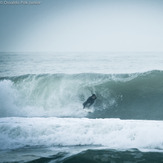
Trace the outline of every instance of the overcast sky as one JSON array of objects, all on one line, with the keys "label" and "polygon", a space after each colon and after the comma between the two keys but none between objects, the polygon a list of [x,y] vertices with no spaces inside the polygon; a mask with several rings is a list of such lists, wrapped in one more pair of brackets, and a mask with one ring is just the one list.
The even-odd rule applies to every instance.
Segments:
[{"label": "overcast sky", "polygon": [[15,52],[30,51],[80,51],[84,52],[91,51],[95,52],[104,51],[114,52],[125,51],[163,51],[163,0],[44,0],[40,0],[40,5],[25,5],[21,4],[17,5],[7,5],[1,2],[0,7],[0,51],[11,51]]}]

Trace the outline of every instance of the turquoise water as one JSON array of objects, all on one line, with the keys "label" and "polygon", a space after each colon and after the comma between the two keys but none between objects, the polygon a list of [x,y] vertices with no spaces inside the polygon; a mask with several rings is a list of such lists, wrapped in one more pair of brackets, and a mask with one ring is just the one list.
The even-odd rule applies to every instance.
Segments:
[{"label": "turquoise water", "polygon": [[[0,54],[0,154],[0,162],[84,162],[136,162],[141,161],[148,162],[162,162],[163,142],[163,118],[162,103],[163,86],[162,82],[163,78],[163,53],[1,53]],[[82,104],[92,93],[96,93],[97,97],[95,104],[87,111],[83,110]]]}]

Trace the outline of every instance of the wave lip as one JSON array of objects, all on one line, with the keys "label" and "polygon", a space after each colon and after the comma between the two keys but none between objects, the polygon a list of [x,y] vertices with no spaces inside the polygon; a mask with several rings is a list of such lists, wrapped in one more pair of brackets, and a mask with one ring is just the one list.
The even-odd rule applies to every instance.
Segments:
[{"label": "wave lip", "polygon": [[[133,119],[144,119],[163,120],[163,112],[162,108],[163,104],[163,83],[162,85],[163,77],[163,71],[150,71],[145,73],[123,74],[94,74],[90,73],[82,74],[53,74],[27,75],[11,77],[6,77],[0,78],[0,100],[1,104],[0,109],[0,117],[17,116],[44,116],[67,117],[78,117],[101,118],[110,118]],[[82,109],[82,104],[92,93],[96,93],[97,99],[93,107],[93,113],[88,113]]]}]

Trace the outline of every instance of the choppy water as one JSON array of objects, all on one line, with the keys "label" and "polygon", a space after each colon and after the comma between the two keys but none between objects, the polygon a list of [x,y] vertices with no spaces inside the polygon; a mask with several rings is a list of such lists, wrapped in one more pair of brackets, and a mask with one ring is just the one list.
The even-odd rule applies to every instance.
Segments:
[{"label": "choppy water", "polygon": [[[144,160],[144,162],[163,162],[163,112],[162,108],[163,104],[163,53],[0,53],[0,137],[0,162],[28,162],[32,161],[43,162],[123,162],[127,161],[132,162],[136,162]],[[98,96],[95,104],[90,109],[91,112],[83,110],[82,104],[92,92]]]}]

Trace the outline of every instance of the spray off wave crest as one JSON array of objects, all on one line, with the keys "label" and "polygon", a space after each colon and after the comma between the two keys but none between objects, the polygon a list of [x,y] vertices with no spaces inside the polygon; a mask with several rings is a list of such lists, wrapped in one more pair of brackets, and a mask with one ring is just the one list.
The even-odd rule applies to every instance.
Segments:
[{"label": "spray off wave crest", "polygon": [[[112,118],[110,117],[129,119],[163,119],[163,113],[162,109],[163,103],[162,97],[163,91],[163,71],[149,71],[151,72],[128,74],[74,74],[70,75],[64,74],[53,74],[27,75],[12,77],[6,77],[0,78],[0,104],[1,102],[0,113],[1,117],[12,116],[46,116],[69,117],[79,117],[102,118]],[[97,99],[93,107],[93,113],[88,113],[82,109],[82,104],[92,92],[97,95]]]}]

